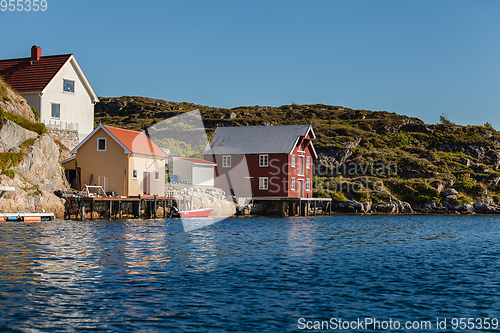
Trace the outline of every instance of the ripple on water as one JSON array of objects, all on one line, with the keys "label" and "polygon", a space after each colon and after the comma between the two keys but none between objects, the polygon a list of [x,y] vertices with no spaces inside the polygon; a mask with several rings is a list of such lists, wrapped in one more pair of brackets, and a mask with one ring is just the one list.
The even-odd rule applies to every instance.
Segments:
[{"label": "ripple on water", "polygon": [[334,216],[310,218],[247,218],[229,219],[185,234],[179,220],[150,220],[37,223],[0,223],[0,330],[76,330],[127,331],[180,329],[186,331],[242,330],[247,331],[296,330],[298,317],[327,320],[332,317],[351,319],[370,317],[407,320],[463,315],[475,317],[498,317],[500,286],[500,228],[495,218],[486,216]]}]

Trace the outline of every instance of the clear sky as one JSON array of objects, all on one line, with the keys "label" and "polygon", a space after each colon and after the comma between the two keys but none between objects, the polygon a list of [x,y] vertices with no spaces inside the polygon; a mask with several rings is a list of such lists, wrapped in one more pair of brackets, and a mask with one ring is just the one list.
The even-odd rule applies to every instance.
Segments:
[{"label": "clear sky", "polygon": [[112,0],[47,0],[47,10],[35,12],[0,11],[0,28],[2,32],[0,59],[28,57],[31,45],[42,46],[42,55],[73,53],[80,64],[98,96],[113,97],[127,95],[142,96],[230,108],[242,105],[325,104],[338,105],[357,109],[384,110],[420,118],[428,123],[437,123],[440,114],[446,113],[451,121],[464,125],[489,123],[500,130],[500,0],[448,1],[366,0],[252,1],[179,1],[157,0],[142,1]]}]

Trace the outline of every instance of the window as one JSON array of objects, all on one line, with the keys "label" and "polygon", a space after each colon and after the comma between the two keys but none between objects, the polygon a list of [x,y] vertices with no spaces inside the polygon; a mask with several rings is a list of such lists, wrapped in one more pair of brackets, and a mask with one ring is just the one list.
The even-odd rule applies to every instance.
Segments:
[{"label": "window", "polygon": [[74,83],[76,82],[69,80],[63,80],[63,91],[66,92],[74,93]]},{"label": "window", "polygon": [[295,190],[295,177],[292,177],[291,180],[291,190]]},{"label": "window", "polygon": [[52,103],[51,106],[51,117],[55,119],[60,119],[60,104],[56,104]]},{"label": "window", "polygon": [[231,156],[229,155],[226,155],[222,156],[222,167],[229,168],[227,167],[231,167]]},{"label": "window", "polygon": [[262,190],[268,190],[268,177],[259,177],[259,189]]},{"label": "window", "polygon": [[159,171],[155,171],[154,176],[155,181],[160,181],[160,173]]},{"label": "window", "polygon": [[310,156],[306,156],[306,168],[309,169],[310,169]]},{"label": "window", "polygon": [[259,155],[259,166],[262,167],[268,167],[268,155]]},{"label": "window", "polygon": [[97,151],[106,151],[107,149],[107,139],[105,138],[97,138]]},{"label": "window", "polygon": [[305,167],[304,160],[304,156],[299,156],[298,162],[299,174],[300,175],[304,175],[304,165]]},{"label": "window", "polygon": [[296,161],[295,162],[296,157],[293,153],[291,156],[291,167],[295,167]]},{"label": "window", "polygon": [[138,169],[133,169],[132,176],[133,179],[138,179]]},{"label": "window", "polygon": [[309,191],[310,191],[310,179],[306,179],[306,190]]}]

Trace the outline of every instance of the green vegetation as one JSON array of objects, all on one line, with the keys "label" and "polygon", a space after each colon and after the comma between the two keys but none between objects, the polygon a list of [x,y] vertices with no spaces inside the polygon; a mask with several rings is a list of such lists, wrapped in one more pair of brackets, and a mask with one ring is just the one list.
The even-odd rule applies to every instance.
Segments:
[{"label": "green vegetation", "polygon": [[[500,199],[500,150],[500,134],[487,123],[483,126],[459,126],[450,121],[446,114],[441,114],[439,124],[426,124],[419,119],[383,111],[355,110],[343,107],[319,104],[309,105],[290,104],[277,107],[259,106],[242,106],[231,109],[215,108],[189,103],[170,102],[142,97],[123,96],[118,98],[100,98],[101,102],[96,105],[95,122],[136,130],[143,130],[153,125],[160,130],[164,120],[196,109],[200,111],[209,138],[218,126],[246,126],[312,124],[317,138],[314,142],[316,150],[324,162],[323,174],[318,173],[314,180],[314,195],[320,197],[330,197],[337,202],[353,200],[381,203],[396,198],[416,205],[434,202],[441,203],[440,191],[454,187],[459,193],[456,203],[473,201],[487,193],[491,197]],[[203,147],[198,139],[189,144],[173,135],[165,139],[164,143],[173,153],[198,157]],[[339,168],[339,161],[359,167]]]},{"label": "green vegetation", "polygon": [[39,121],[39,116],[40,116],[39,112],[35,107],[31,107],[31,109],[35,117],[35,120],[38,121]]},{"label": "green vegetation", "polygon": [[4,174],[13,179],[15,176],[15,171],[10,169],[6,169],[4,172]]},{"label": "green vegetation", "polygon": [[23,142],[20,146],[20,152],[17,153],[13,152],[6,152],[0,153],[0,170],[5,174],[12,178],[14,177],[13,170],[7,170],[11,167],[18,165],[23,160],[27,150],[34,144],[35,140],[31,138]]},{"label": "green vegetation", "polygon": [[10,89],[10,88],[4,81],[0,79],[0,101],[10,101],[10,99],[8,96],[8,89]]},{"label": "green vegetation", "polygon": [[37,133],[39,134],[43,134],[47,132],[47,130],[44,124],[42,123],[38,123],[29,121],[28,119],[22,116],[9,113],[3,112],[3,117],[12,121],[24,128]]},{"label": "green vegetation", "polygon": [[446,125],[454,125],[454,123],[450,121],[447,114],[443,113],[442,113],[439,118],[440,123]]}]

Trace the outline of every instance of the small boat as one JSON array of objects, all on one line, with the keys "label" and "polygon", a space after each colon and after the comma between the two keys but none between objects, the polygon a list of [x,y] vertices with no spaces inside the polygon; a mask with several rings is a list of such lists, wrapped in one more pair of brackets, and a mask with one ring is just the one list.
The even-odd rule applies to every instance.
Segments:
[{"label": "small boat", "polygon": [[206,208],[193,210],[185,211],[179,211],[177,207],[176,206],[172,206],[169,214],[169,218],[175,217],[184,218],[191,218],[208,217],[211,213],[213,210],[213,208]]},{"label": "small boat", "polygon": [[55,218],[53,213],[34,213],[18,212],[13,213],[0,213],[0,222],[9,222],[13,221],[26,222],[33,222],[50,221],[54,221]]}]

